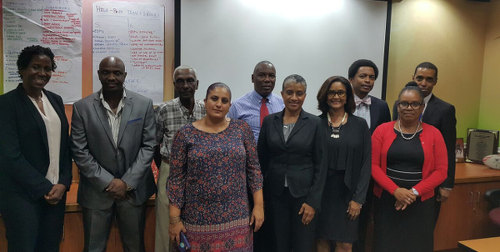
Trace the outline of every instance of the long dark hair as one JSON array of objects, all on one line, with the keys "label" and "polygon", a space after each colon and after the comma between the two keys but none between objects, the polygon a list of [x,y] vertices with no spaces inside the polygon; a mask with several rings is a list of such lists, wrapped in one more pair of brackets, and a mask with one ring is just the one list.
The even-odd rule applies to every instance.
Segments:
[{"label": "long dark hair", "polygon": [[322,112],[323,116],[327,114],[330,108],[327,101],[328,97],[328,92],[331,86],[335,82],[339,82],[343,84],[346,91],[346,104],[344,104],[344,108],[345,112],[351,114],[355,111],[356,105],[355,106],[353,91],[350,82],[345,78],[341,76],[332,76],[327,79],[323,84],[318,92],[317,96],[318,104],[318,109]]}]

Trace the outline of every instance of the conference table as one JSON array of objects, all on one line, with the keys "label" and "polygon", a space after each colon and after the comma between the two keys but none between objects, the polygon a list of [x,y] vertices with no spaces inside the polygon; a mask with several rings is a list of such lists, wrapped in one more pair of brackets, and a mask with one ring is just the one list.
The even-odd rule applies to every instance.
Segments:
[{"label": "conference table", "polygon": [[496,252],[500,251],[500,237],[493,237],[489,238],[478,239],[459,241],[458,243],[458,247],[468,252],[476,251],[479,252]]}]

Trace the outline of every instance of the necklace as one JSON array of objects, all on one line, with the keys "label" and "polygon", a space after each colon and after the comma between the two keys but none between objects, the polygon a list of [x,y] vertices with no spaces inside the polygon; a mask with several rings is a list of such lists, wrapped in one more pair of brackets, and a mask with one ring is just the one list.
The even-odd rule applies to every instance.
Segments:
[{"label": "necklace", "polygon": [[35,102],[40,103],[42,102],[42,94],[39,95],[41,96],[35,97],[29,95],[27,95],[35,101]]},{"label": "necklace", "polygon": [[345,121],[347,114],[345,111],[343,117],[338,127],[334,127],[332,121],[331,123],[331,118],[329,113],[327,113],[328,122],[330,127],[331,127],[332,133],[330,137],[333,138],[338,139],[340,136],[340,129]]},{"label": "necklace", "polygon": [[411,137],[405,137],[401,129],[401,124],[399,119],[398,122],[398,126],[401,137],[406,140],[410,140],[414,138],[417,133],[421,123],[420,124],[420,120],[418,123],[415,131]]}]

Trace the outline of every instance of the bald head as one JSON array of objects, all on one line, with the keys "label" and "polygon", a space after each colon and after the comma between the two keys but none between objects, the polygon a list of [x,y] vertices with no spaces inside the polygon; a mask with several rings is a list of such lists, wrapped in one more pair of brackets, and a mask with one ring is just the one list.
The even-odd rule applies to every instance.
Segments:
[{"label": "bald head", "polygon": [[99,69],[100,69],[104,66],[109,65],[113,65],[119,67],[121,67],[123,72],[125,72],[125,66],[123,62],[120,58],[113,56],[108,56],[101,60],[100,64],[99,65]]},{"label": "bald head", "polygon": [[267,97],[273,90],[275,85],[276,75],[276,71],[274,66],[271,62],[267,61],[261,61],[255,66],[254,71],[252,75],[252,81],[254,84],[254,89],[257,93],[263,97]]},{"label": "bald head", "polygon": [[123,62],[120,58],[113,56],[109,56],[100,61],[98,75],[102,85],[102,89],[104,93],[108,93],[112,92],[123,93],[123,85],[127,74],[125,71],[125,66]]}]

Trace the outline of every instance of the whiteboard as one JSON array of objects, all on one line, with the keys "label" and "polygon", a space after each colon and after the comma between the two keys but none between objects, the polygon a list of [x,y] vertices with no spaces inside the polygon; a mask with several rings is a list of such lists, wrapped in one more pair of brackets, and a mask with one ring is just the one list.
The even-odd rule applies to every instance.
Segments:
[{"label": "whiteboard", "polygon": [[353,0],[304,1],[262,0],[192,0],[181,1],[180,46],[181,65],[188,65],[196,67],[200,84],[195,98],[203,100],[207,87],[212,83],[219,81],[229,84],[234,99],[252,90],[251,75],[256,63],[263,60],[269,60],[276,66],[277,78],[274,93],[280,94],[283,78],[291,74],[298,74],[304,77],[308,85],[304,109],[318,115],[316,95],[320,87],[327,78],[334,75],[347,76],[348,67],[356,60],[363,58],[372,60],[379,67],[379,75],[371,94],[380,98],[382,93],[382,83],[387,7],[387,2],[381,1]]},{"label": "whiteboard", "polygon": [[105,1],[93,3],[93,91],[99,90],[102,86],[97,76],[97,72],[100,61],[107,56],[116,56],[122,59],[125,65],[127,76],[125,81],[125,85],[127,89],[137,92],[152,99],[154,103],[161,103],[163,99],[164,57],[164,17],[165,9],[163,5],[151,3]]},{"label": "whiteboard", "polygon": [[3,0],[3,37],[4,89],[5,93],[17,87],[21,80],[18,74],[16,63],[18,56],[23,48],[33,45],[39,45],[50,48],[54,54],[57,67],[49,82],[45,88],[62,96],[64,103],[72,103],[80,99],[82,95],[82,60],[81,56],[82,46],[82,33],[81,0],[68,0],[64,1],[56,0],[37,1],[33,0]]}]

